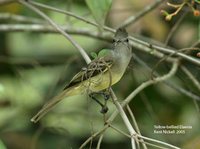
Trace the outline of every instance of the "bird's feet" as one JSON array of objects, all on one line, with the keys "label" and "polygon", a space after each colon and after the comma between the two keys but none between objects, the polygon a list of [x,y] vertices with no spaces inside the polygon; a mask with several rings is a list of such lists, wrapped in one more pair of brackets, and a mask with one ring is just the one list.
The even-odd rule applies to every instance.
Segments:
[{"label": "bird's feet", "polygon": [[[96,93],[92,93],[90,94],[89,95],[90,99],[91,98],[100,105],[102,109],[99,111],[103,114],[104,114],[108,112],[107,101],[109,98],[106,94],[104,95],[103,93],[103,96],[105,96],[104,101],[106,102],[104,104],[99,101],[95,96],[95,94],[98,94]],[[102,94],[102,93],[101,92],[101,94]]]},{"label": "bird's feet", "polygon": [[104,105],[101,110],[100,112],[103,114],[106,114],[108,111],[109,110],[107,106],[105,105]]},{"label": "bird's feet", "polygon": [[103,94],[103,97],[106,101],[109,100],[110,96],[110,92],[104,91],[106,92],[101,93]]}]

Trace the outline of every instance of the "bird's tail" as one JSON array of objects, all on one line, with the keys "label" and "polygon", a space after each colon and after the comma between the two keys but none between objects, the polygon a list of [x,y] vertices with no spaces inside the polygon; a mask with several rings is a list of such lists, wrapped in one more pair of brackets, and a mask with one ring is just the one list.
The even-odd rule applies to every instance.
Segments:
[{"label": "bird's tail", "polygon": [[63,98],[68,96],[68,90],[64,90],[64,91],[60,93],[60,94],[56,96],[46,104],[42,107],[42,109],[31,119],[31,123],[32,122],[36,123],[37,122],[48,112],[59,102],[63,99]]}]

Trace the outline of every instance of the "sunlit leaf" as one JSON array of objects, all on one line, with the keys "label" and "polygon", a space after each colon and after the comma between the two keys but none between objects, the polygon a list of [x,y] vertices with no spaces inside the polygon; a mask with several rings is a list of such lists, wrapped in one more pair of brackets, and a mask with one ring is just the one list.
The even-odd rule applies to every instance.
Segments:
[{"label": "sunlit leaf", "polygon": [[95,52],[91,52],[90,54],[93,59],[97,58],[98,57],[96,53]]},{"label": "sunlit leaf", "polygon": [[111,50],[107,49],[103,49],[98,53],[98,57],[102,57],[108,55],[109,54]]},{"label": "sunlit leaf", "polygon": [[102,49],[98,54],[94,52],[91,52],[90,54],[93,59],[100,58],[98,57],[103,57],[107,55],[112,51],[108,49]]}]

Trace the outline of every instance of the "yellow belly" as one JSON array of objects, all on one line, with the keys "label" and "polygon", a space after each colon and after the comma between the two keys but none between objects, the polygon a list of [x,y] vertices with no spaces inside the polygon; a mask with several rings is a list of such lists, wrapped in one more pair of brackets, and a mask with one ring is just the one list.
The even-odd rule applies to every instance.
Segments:
[{"label": "yellow belly", "polygon": [[98,92],[100,91],[108,88],[119,81],[121,79],[121,75],[119,74],[112,73],[112,74],[108,72],[104,73],[106,74],[101,75],[101,74],[93,78],[91,78],[90,85],[87,86],[89,86],[89,90],[91,90],[93,92]]},{"label": "yellow belly", "polygon": [[89,79],[80,83],[75,86],[72,86],[72,87],[68,89],[68,93],[66,94],[70,95],[74,95],[90,92],[98,92],[108,88],[119,81],[121,79],[122,75],[122,74],[117,73],[113,73],[105,72],[107,73],[96,75],[98,76],[92,77]]}]

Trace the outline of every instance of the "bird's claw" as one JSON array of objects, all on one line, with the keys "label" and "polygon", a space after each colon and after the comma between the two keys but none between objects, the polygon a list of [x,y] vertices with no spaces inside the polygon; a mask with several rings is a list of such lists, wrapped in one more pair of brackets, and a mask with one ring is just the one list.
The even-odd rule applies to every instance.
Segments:
[{"label": "bird's claw", "polygon": [[107,113],[109,109],[108,108],[107,106],[103,106],[100,112],[103,114]]}]

